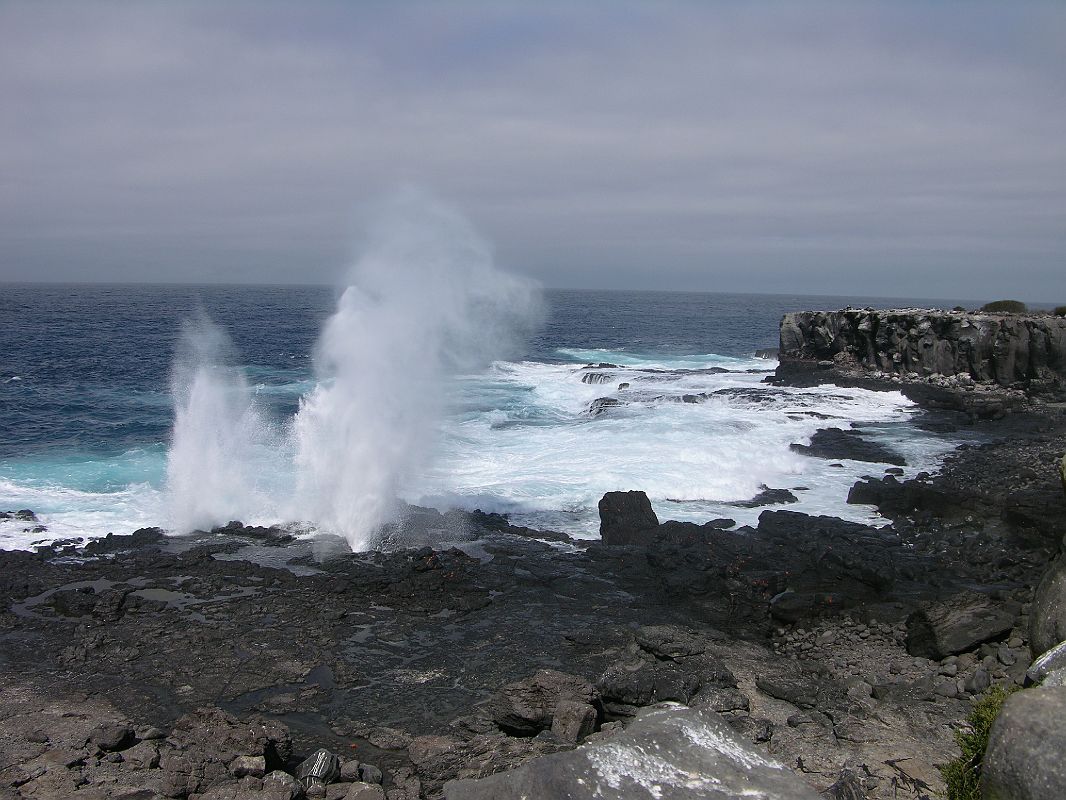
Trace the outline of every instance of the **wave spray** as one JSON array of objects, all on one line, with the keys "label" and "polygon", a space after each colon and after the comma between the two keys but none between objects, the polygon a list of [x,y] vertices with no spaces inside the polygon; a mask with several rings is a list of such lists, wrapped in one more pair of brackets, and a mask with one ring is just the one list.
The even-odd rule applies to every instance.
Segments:
[{"label": "wave spray", "polygon": [[277,457],[276,443],[266,422],[254,405],[251,392],[242,370],[236,367],[232,344],[222,329],[202,314],[184,325],[172,374],[171,385],[175,409],[175,420],[167,462],[167,485],[169,526],[176,530],[186,531],[260,513],[272,505],[267,488],[260,484],[261,466]]},{"label": "wave spray", "polygon": [[225,332],[204,318],[186,326],[173,378],[175,424],[167,465],[172,529],[184,531],[237,519],[265,522],[295,521],[344,537],[355,551],[377,545],[382,526],[396,514],[399,494],[433,458],[440,423],[454,377],[485,369],[495,360],[506,357],[540,319],[540,298],[532,283],[495,269],[489,246],[459,214],[411,189],[395,195],[377,215],[332,316],[326,322],[315,350],[316,387],[301,398],[296,417],[271,426],[257,408],[241,371],[234,366]]},{"label": "wave spray", "polygon": [[503,356],[530,330],[538,316],[538,297],[530,283],[495,269],[489,246],[460,215],[419,193],[407,190],[391,199],[372,227],[364,250],[317,345],[316,366],[319,383],[302,401],[293,427],[296,441],[297,508],[319,527],[344,536],[355,551],[374,545],[378,529],[393,515],[401,486],[432,459],[438,424],[448,397],[448,383],[453,376],[482,369]]}]

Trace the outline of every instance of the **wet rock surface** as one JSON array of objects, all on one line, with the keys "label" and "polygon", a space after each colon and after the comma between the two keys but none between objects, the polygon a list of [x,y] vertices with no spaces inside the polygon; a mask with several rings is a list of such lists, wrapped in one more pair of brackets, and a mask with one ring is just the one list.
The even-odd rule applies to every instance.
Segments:
[{"label": "wet rock surface", "polygon": [[[1066,424],[1055,409],[1037,410],[982,424],[985,442],[956,451],[936,477],[876,479],[876,503],[894,523],[885,529],[769,508],[753,528],[658,521],[638,492],[607,500],[603,542],[573,542],[562,534],[511,527],[504,516],[411,509],[389,534],[390,551],[352,554],[321,540],[314,548],[291,531],[233,525],[178,540],[153,529],[105,539],[72,554],[66,546],[0,553],[0,789],[14,797],[386,797],[390,800],[443,797],[449,781],[482,779],[544,756],[611,743],[656,703],[677,702],[726,725],[761,758],[783,763],[794,786],[839,797],[930,797],[942,787],[937,767],[957,754],[951,736],[975,696],[994,684],[1023,683],[1029,666],[1034,590],[1060,546],[1063,499],[1057,471]],[[919,614],[971,605],[985,607],[997,620],[994,630],[918,654],[907,651]],[[300,766],[322,748],[338,760],[330,782],[298,778]]]}]

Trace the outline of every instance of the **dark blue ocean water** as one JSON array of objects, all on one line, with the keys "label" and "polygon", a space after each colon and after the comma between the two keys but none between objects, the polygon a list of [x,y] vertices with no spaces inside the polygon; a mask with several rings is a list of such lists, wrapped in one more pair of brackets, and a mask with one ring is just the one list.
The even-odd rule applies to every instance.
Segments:
[{"label": "dark blue ocean water", "polygon": [[[65,521],[76,527],[78,508],[105,510],[111,496],[116,502],[115,520],[122,520],[137,486],[161,490],[167,444],[173,419],[169,381],[182,322],[202,312],[228,332],[250,383],[263,389],[258,400],[269,413],[281,418],[295,414],[300,393],[268,391],[273,386],[292,386],[312,378],[312,352],[323,323],[336,302],[337,291],[320,287],[204,287],[129,285],[6,285],[0,288],[0,510],[33,500],[69,515]],[[546,364],[575,363],[592,351],[631,354],[668,361],[694,355],[748,358],[758,348],[776,347],[778,322],[785,311],[846,306],[954,305],[950,302],[874,298],[626,292],[547,291],[547,319],[527,344],[524,360]]]}]

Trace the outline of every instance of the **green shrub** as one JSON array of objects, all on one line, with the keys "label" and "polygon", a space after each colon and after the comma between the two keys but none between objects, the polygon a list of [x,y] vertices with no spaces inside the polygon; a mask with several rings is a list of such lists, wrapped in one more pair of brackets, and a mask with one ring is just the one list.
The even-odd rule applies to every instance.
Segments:
[{"label": "green shrub", "polygon": [[1058,306],[1053,309],[1052,313],[1057,316],[1066,316],[1066,305]]},{"label": "green shrub", "polygon": [[1014,300],[999,300],[985,304],[980,310],[987,312],[996,312],[1023,313],[1027,311],[1027,307],[1023,302]]},{"label": "green shrub", "polygon": [[967,720],[969,728],[955,731],[955,739],[961,750],[961,755],[941,768],[947,789],[946,800],[981,800],[980,786],[981,768],[992,725],[1008,696],[1021,687],[1013,686],[1008,689],[998,685],[992,687],[976,701]]}]

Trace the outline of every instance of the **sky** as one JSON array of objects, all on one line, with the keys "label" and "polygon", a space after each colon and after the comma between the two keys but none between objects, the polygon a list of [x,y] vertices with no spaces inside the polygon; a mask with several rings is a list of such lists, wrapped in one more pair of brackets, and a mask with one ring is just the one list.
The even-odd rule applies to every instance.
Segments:
[{"label": "sky", "polygon": [[0,280],[280,283],[336,283],[359,251],[361,221],[397,187],[417,186],[462,211],[492,244],[498,265],[553,287],[987,298],[1066,302],[1066,2],[923,2],[550,2],[11,2],[0,2]]}]

